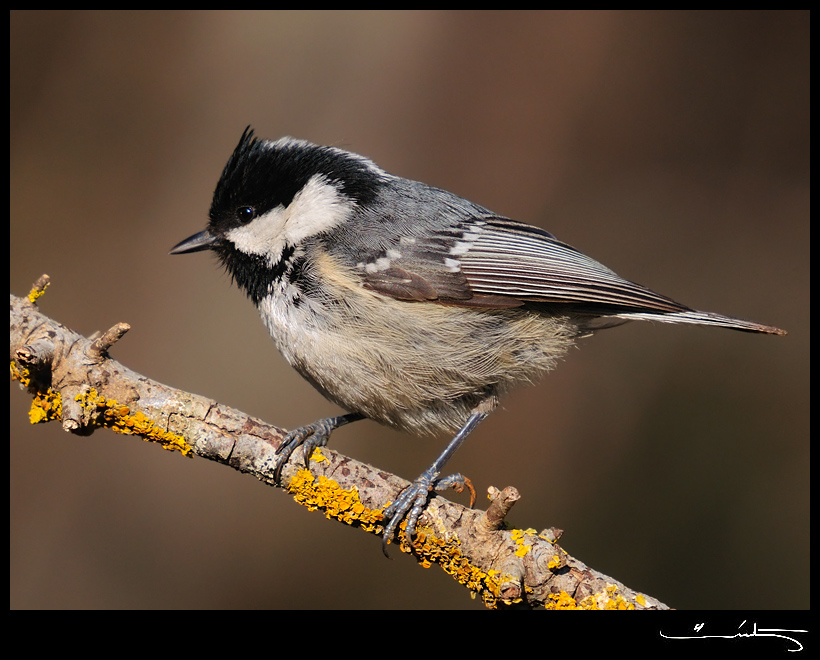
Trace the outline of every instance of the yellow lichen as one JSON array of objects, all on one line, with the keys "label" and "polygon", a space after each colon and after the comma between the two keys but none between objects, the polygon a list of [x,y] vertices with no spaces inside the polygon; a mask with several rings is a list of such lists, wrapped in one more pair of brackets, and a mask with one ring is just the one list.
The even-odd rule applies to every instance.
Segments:
[{"label": "yellow lichen", "polygon": [[578,606],[574,598],[563,590],[557,594],[549,594],[549,601],[545,605],[545,609],[558,610],[571,610],[578,609]]},{"label": "yellow lichen", "polygon": [[578,606],[582,609],[599,610],[635,610],[635,605],[627,600],[620,592],[619,588],[616,585],[612,584],[607,586],[603,592],[592,594],[581,601]]},{"label": "yellow lichen", "polygon": [[28,295],[28,299],[29,299],[31,303],[35,303],[40,296],[44,295],[46,288],[49,286],[50,282],[46,281],[40,289],[36,287],[32,288]]},{"label": "yellow lichen", "polygon": [[515,555],[519,557],[524,557],[532,550],[532,543],[527,544],[525,541],[528,537],[537,536],[535,529],[529,528],[524,530],[515,529],[511,531],[511,537],[518,547],[515,552]]},{"label": "yellow lichen", "polygon": [[54,420],[60,420],[62,416],[62,403],[60,394],[49,388],[45,393],[41,392],[35,393],[29,413],[30,423],[33,424],[43,423]]},{"label": "yellow lichen", "polygon": [[[521,597],[513,599],[502,598],[500,594],[502,585],[514,581],[513,577],[496,570],[485,571],[471,563],[469,559],[460,550],[460,541],[456,538],[446,540],[431,534],[426,528],[417,528],[412,549],[421,559],[422,565],[429,566],[436,563],[446,572],[471,591],[473,597],[479,596],[487,607],[494,608],[501,604],[508,605],[522,601]],[[401,523],[399,533],[400,541],[404,547],[407,541],[404,530],[405,524]]]},{"label": "yellow lichen", "polygon": [[92,388],[74,397],[82,407],[92,413],[93,417],[98,424],[121,434],[136,435],[143,437],[146,441],[157,442],[165,449],[173,451],[179,451],[184,455],[192,455],[193,449],[182,436],[173,433],[162,429],[140,411],[133,413],[127,405],[121,404],[115,399],[100,395]]},{"label": "yellow lichen", "polygon": [[327,458],[321,453],[321,448],[317,447],[313,452],[310,458],[310,460],[317,462],[329,462]]},{"label": "yellow lichen", "polygon": [[[31,407],[29,412],[30,424],[36,424],[61,419],[62,413],[62,403],[60,394],[49,388],[44,392],[35,392]],[[25,387],[31,386],[31,377],[28,369],[19,369],[13,360],[10,364],[10,370],[11,378],[18,381]]]},{"label": "yellow lichen", "polygon": [[10,375],[12,380],[16,380],[20,382],[22,386],[27,387],[31,382],[30,378],[30,374],[28,370],[24,368],[25,369],[20,370],[14,361],[10,361]]},{"label": "yellow lichen", "polygon": [[[592,610],[632,610],[636,609],[634,604],[628,601],[623,595],[617,585],[610,584],[602,591],[591,595],[578,602],[564,591],[549,596],[550,602],[545,605],[546,609],[569,609]],[[636,599],[640,604],[640,599]]]},{"label": "yellow lichen", "polygon": [[[288,485],[288,489],[293,495],[295,500],[311,510],[321,509],[325,512],[328,518],[334,518],[350,525],[359,525],[368,531],[375,532],[381,528],[382,513],[378,510],[369,509],[362,504],[355,488],[346,490],[341,488],[338,483],[324,476],[315,477],[309,470],[303,469],[298,471]],[[317,457],[317,449],[310,459],[324,458],[321,454]]]},{"label": "yellow lichen", "polygon": [[[397,542],[402,552],[413,552],[422,566],[428,567],[435,563],[476,595],[480,596],[488,607],[495,607],[500,601],[509,604],[520,600],[501,599],[500,594],[501,585],[512,580],[511,576],[502,575],[499,571],[485,572],[472,564],[460,551],[460,541],[456,538],[445,540],[433,534],[431,529],[418,525],[411,547],[405,531],[406,523],[402,521],[397,532]],[[316,477],[306,468],[297,472],[288,485],[288,489],[297,501],[311,510],[322,510],[328,518],[334,518],[347,524],[360,526],[373,533],[382,533],[383,511],[368,508],[360,501],[357,489],[344,489],[335,481],[323,476]],[[316,450],[310,460],[317,460]]]},{"label": "yellow lichen", "polygon": [[[162,429],[140,411],[132,414],[128,406],[120,404],[114,399],[107,399],[92,388],[74,398],[82,407],[91,413],[91,417],[95,423],[119,433],[138,435],[148,441],[160,443],[165,449],[179,451],[184,455],[192,455],[193,449],[183,437]],[[35,424],[62,419],[62,401],[60,393],[49,388],[44,392],[35,392],[29,414],[31,424]],[[13,361],[10,366],[11,377],[25,386],[30,385],[31,381],[28,369],[19,370]]]}]

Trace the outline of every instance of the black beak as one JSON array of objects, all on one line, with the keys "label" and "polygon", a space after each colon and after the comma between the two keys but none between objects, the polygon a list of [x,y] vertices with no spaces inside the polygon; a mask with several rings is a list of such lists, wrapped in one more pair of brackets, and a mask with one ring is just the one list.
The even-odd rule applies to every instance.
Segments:
[{"label": "black beak", "polygon": [[207,230],[204,230],[184,240],[172,248],[169,254],[180,254],[189,253],[211,249],[218,239]]}]

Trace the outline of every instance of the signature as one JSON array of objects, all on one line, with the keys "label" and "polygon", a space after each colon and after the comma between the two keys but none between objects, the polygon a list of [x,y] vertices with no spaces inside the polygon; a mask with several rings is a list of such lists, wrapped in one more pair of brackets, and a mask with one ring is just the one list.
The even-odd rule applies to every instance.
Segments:
[{"label": "signature", "polygon": [[787,640],[795,645],[794,647],[787,647],[786,650],[790,652],[798,652],[803,650],[803,645],[794,637],[789,635],[801,633],[807,633],[807,630],[774,628],[759,628],[756,622],[752,624],[751,631],[741,631],[748,621],[744,620],[738,627],[738,632],[731,634],[701,634],[706,624],[702,623],[695,625],[694,629],[695,635],[689,635],[685,636],[677,635],[667,635],[661,630],[659,634],[666,639],[675,639],[679,640],[688,639],[728,639],[762,637],[768,637],[779,638]]}]

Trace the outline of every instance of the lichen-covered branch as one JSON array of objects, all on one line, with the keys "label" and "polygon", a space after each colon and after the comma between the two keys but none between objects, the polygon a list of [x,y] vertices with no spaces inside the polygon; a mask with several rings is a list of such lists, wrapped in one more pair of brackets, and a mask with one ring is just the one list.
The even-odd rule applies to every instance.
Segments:
[{"label": "lichen-covered branch", "polygon": [[[122,322],[92,339],[81,336],[42,314],[35,303],[48,286],[48,276],[41,277],[26,298],[10,297],[10,375],[30,391],[33,401],[29,414],[32,424],[56,421],[68,432],[86,436],[99,428],[136,436],[187,456],[214,460],[278,487],[272,475],[277,462],[276,450],[284,435],[282,430],[204,397],[169,387],[138,374],[112,359],[108,352],[130,327]],[[412,547],[402,529],[398,535],[399,547],[425,565],[436,563],[493,608],[505,606],[606,609],[669,609],[655,599],[636,592],[569,556],[558,544],[559,530],[507,529],[503,519],[519,497],[515,488],[491,489],[489,510],[474,510],[434,495],[419,522]],[[283,472],[281,486],[293,494],[295,500],[332,518],[374,534],[382,534],[382,511],[408,482],[324,448],[313,453],[308,471],[298,449]],[[374,561],[382,560],[381,552],[374,552]]]}]

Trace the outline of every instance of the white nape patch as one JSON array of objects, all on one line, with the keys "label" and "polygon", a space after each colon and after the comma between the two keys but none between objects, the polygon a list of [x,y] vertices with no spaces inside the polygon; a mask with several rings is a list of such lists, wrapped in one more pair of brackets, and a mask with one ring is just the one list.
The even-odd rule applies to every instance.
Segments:
[{"label": "white nape patch", "polygon": [[339,192],[337,188],[320,175],[314,175],[296,195],[287,207],[279,206],[256,218],[246,225],[233,228],[226,233],[226,237],[242,252],[267,257],[270,264],[275,265],[279,260],[286,245],[297,245],[303,240],[339,225],[347,220],[353,211],[353,203]]}]

